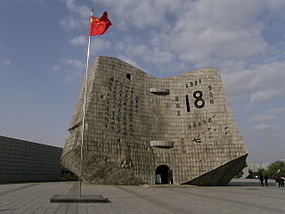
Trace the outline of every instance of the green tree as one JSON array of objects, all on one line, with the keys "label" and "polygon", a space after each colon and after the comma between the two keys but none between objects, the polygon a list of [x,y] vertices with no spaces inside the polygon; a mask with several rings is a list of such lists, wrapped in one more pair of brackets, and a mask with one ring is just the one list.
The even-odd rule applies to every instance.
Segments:
[{"label": "green tree", "polygon": [[257,175],[258,177],[258,172],[255,172],[251,170],[249,170],[249,176],[248,174],[247,178],[256,178]]},{"label": "green tree", "polygon": [[267,172],[268,176],[272,178],[277,178],[279,176],[285,176],[285,163],[282,161],[275,161],[274,163],[270,164],[266,172]]},{"label": "green tree", "polygon": [[260,176],[260,175],[265,176],[266,174],[266,170],[263,168],[259,168],[258,171],[257,175]]}]

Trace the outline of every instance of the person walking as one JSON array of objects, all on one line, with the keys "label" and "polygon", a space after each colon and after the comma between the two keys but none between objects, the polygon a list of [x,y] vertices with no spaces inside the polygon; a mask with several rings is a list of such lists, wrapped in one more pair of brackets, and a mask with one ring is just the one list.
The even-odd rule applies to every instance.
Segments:
[{"label": "person walking", "polygon": [[277,179],[278,185],[280,188],[282,184],[281,183],[282,181],[280,173],[281,170],[279,168],[277,171]]},{"label": "person walking", "polygon": [[268,186],[268,176],[266,175],[264,176],[265,186]]},{"label": "person walking", "polygon": [[284,187],[284,177],[280,177],[280,186],[283,187]]},{"label": "person walking", "polygon": [[261,186],[264,186],[264,178],[262,174],[260,172],[259,179],[261,183]]}]

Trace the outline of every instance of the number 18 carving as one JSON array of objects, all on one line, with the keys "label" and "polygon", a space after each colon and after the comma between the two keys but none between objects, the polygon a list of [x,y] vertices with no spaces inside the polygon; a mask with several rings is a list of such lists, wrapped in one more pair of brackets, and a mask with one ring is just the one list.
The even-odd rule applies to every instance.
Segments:
[{"label": "number 18 carving", "polygon": [[203,95],[202,91],[195,91],[193,94],[193,98],[194,96],[195,100],[194,104],[196,108],[200,109],[204,107],[205,105],[205,100],[201,97],[203,97]]},{"label": "number 18 carving", "polygon": [[[195,97],[194,106],[199,109],[200,109],[204,107],[205,105],[205,100],[201,97],[203,97],[203,95],[202,91],[197,90],[197,92],[196,90],[193,94],[194,99]],[[186,102],[187,112],[190,112],[190,107],[189,98],[187,94],[186,97]]]}]

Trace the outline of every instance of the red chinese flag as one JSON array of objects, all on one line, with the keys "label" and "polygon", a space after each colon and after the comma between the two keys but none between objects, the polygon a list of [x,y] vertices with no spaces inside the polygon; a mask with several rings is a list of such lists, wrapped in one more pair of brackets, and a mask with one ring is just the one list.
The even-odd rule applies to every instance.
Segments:
[{"label": "red chinese flag", "polygon": [[106,12],[105,11],[101,17],[102,18],[98,18],[91,16],[90,23],[90,31],[89,35],[92,36],[101,35],[105,33],[108,28],[112,25],[111,21],[108,18],[108,13]]}]

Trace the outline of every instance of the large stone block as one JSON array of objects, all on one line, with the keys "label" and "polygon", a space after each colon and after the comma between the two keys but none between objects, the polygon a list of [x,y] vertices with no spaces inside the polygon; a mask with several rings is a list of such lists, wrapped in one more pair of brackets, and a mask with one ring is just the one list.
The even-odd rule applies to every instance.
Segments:
[{"label": "large stone block", "polygon": [[[215,69],[201,69],[162,79],[156,78],[129,64],[113,57],[98,57],[93,65],[89,68],[87,84],[86,126],[83,149],[84,165],[83,179],[89,183],[111,184],[172,183],[177,184],[220,185],[227,184],[236,173],[246,166],[247,151],[226,100],[219,71]],[[69,129],[70,135],[67,140],[61,160],[63,165],[78,175],[79,169],[82,121],[84,84],[83,83]]]}]

